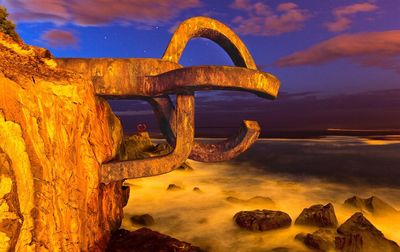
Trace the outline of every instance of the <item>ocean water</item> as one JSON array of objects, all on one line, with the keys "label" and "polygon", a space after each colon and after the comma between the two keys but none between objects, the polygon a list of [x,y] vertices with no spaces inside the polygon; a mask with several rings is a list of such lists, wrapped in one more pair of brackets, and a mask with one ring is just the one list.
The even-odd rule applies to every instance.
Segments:
[{"label": "ocean water", "polygon": [[[186,241],[210,251],[265,251],[278,247],[285,247],[307,251],[306,247],[294,239],[295,234],[302,232],[313,232],[318,228],[302,227],[293,225],[289,228],[263,232],[252,232],[240,229],[233,221],[234,214],[242,210],[267,209],[284,211],[289,214],[294,221],[303,209],[312,205],[333,203],[340,224],[354,213],[343,206],[344,200],[354,195],[362,197],[378,196],[400,211],[400,138],[397,136],[368,138],[348,137],[328,137],[317,139],[261,139],[247,152],[232,161],[217,163],[204,163],[189,161],[195,171],[176,171],[160,176],[125,181],[131,188],[130,200],[124,210],[125,214],[122,227],[131,231],[141,227],[132,224],[128,218],[133,214],[152,214],[156,223],[150,228],[181,240]],[[400,217],[388,216],[378,218],[367,214],[366,217],[389,238],[400,244]],[[246,199],[256,196],[269,197],[275,202],[275,206],[246,205],[234,204],[225,199],[230,196]],[[173,183],[182,187],[180,191],[166,191],[168,185]],[[201,192],[194,192],[192,187],[199,187]]]}]

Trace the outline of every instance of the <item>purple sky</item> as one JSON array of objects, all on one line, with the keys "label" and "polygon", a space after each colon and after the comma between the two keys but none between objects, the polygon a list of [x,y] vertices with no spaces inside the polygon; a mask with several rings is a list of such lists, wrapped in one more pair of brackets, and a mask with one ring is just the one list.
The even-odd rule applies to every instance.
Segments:
[{"label": "purple sky", "polygon": [[[257,119],[267,129],[375,128],[400,128],[400,2],[396,0],[365,1],[331,0],[284,1],[268,0],[263,1],[237,0],[208,1],[204,0],[67,0],[0,0],[0,4],[6,6],[11,14],[11,19],[17,23],[17,30],[27,43],[49,48],[56,57],[161,57],[177,24],[189,17],[199,15],[213,17],[230,26],[242,39],[249,49],[260,69],[275,74],[281,81],[281,90],[277,101],[265,101],[252,95],[232,92],[197,93],[198,117],[197,124],[202,127],[235,126],[243,119]],[[185,66],[207,64],[232,65],[225,52],[212,42],[204,39],[194,39],[189,43],[180,62]],[[128,106],[124,103],[113,103],[114,110],[123,111],[130,109],[139,110],[138,120],[150,114],[149,107],[138,103]]]}]

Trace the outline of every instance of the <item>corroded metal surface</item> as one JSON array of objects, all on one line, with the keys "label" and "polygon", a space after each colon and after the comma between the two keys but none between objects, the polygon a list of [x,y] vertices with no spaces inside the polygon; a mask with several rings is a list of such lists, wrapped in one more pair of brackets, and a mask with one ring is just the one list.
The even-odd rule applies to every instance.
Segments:
[{"label": "corroded metal surface", "polygon": [[259,71],[240,67],[220,66],[197,66],[195,67],[188,67],[170,71],[165,73],[154,76],[149,76],[145,77],[145,81],[143,89],[143,93],[148,91],[148,96],[155,96],[172,93],[187,91],[212,90],[220,89],[231,90],[245,91],[253,93],[261,97],[270,98],[275,98],[277,95],[279,87],[279,82],[277,78],[267,73]]},{"label": "corroded metal surface", "polygon": [[170,62],[159,59],[151,58],[128,58],[124,59],[120,58],[58,58],[56,61],[59,67],[73,71],[81,74],[86,78],[92,81],[96,92],[96,94],[108,97],[128,97],[143,96],[145,97],[152,96],[152,90],[147,90],[144,84],[145,76],[152,76],[156,75],[183,67],[177,63]]},{"label": "corroded metal surface", "polygon": [[206,17],[193,17],[181,23],[175,31],[165,52],[162,58],[164,60],[172,62],[178,62],[189,40],[198,37],[207,38],[213,41],[222,47],[228,54],[236,66],[243,67],[256,70],[257,68],[253,59],[247,48],[238,36],[228,27],[219,21]]},{"label": "corroded metal surface", "polygon": [[[189,157],[191,159],[202,162],[217,162],[229,160],[237,156],[247,150],[257,139],[261,130],[258,123],[255,121],[244,120],[237,134],[230,137],[220,142],[215,142],[211,143],[196,141],[194,142],[192,151]],[[174,146],[175,142],[176,114],[174,106],[172,102],[168,96],[150,99],[150,103],[152,104],[154,112],[160,124],[160,129],[170,145]]]},{"label": "corroded metal surface", "polygon": [[174,150],[170,153],[166,155],[137,160],[127,161],[110,162],[102,165],[100,172],[101,182],[106,183],[125,179],[151,176],[163,174],[171,171],[179,167],[188,157],[192,149],[194,137],[194,99],[193,95],[180,94],[182,95],[177,95],[177,119],[180,123],[177,124],[176,134],[176,142]]},{"label": "corroded metal surface", "polygon": [[[161,130],[170,144],[176,148],[169,155],[142,160],[136,160],[103,164],[102,175],[104,183],[119,179],[158,175],[174,169],[188,157],[199,161],[208,162],[223,161],[233,158],[247,149],[255,142],[260,132],[260,128],[257,122],[251,121],[244,121],[237,135],[217,143],[195,142],[193,136],[187,137],[194,128],[194,120],[184,116],[189,111],[183,109],[181,103],[189,104],[192,112],[194,108],[194,91],[215,89],[236,90],[250,92],[267,99],[277,98],[280,82],[275,76],[258,70],[252,57],[245,45],[235,33],[228,27],[216,20],[204,17],[193,17],[180,24],[171,39],[162,59],[145,59],[141,58],[119,59],[106,58],[88,59],[77,58],[73,59],[56,59],[60,67],[80,73],[92,81],[96,94],[109,98],[138,98],[148,100],[152,105],[160,124]],[[225,50],[234,63],[236,67],[220,66],[197,66],[184,68],[178,62],[189,40],[198,37],[207,38],[215,42]],[[178,94],[176,112],[168,94]]]},{"label": "corroded metal surface", "polygon": [[201,66],[181,68],[179,65],[169,62],[165,62],[165,67],[162,72],[163,61],[156,59],[57,59],[58,64],[63,68],[80,73],[93,82],[97,94],[108,98],[117,97],[153,97],[165,94],[172,94],[190,91],[217,89],[223,89],[245,91],[252,92],[259,96],[269,98],[276,98],[279,87],[279,80],[270,74],[255,70],[240,67],[218,66]]},{"label": "corroded metal surface", "polygon": [[235,135],[223,141],[216,144],[208,143],[197,142],[193,145],[193,149],[190,158],[197,160],[201,160],[204,162],[216,162],[225,161],[233,158],[244,152],[246,150],[256,141],[260,133],[260,125],[255,121],[244,120],[246,121],[243,121],[238,133]]},{"label": "corroded metal surface", "polygon": [[[230,28],[215,20],[204,17],[196,17],[185,21],[177,27],[164,54],[163,59],[178,63],[183,51],[190,39],[197,37],[207,38],[213,41],[223,48],[230,57],[236,66],[252,69],[257,69],[254,60],[244,44],[241,40]],[[203,162],[225,161],[233,158],[245,151],[255,142],[259,135],[260,129],[257,122],[248,121],[244,121],[240,129],[238,134],[220,142],[213,142],[211,143],[195,141],[193,149],[189,158]],[[173,146],[175,139],[175,133],[173,132],[175,120],[175,113],[173,105],[168,96],[165,96],[149,100],[159,121],[161,130],[169,143]],[[269,97],[276,98],[275,92],[270,92]],[[279,86],[279,82],[277,82],[276,92]],[[269,96],[260,94],[260,96]]]}]

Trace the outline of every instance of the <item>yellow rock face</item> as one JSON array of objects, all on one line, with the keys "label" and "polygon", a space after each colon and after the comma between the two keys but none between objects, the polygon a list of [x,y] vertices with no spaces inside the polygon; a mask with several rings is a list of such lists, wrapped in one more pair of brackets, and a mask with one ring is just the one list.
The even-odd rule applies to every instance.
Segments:
[{"label": "yellow rock face", "polygon": [[0,201],[0,251],[14,250],[21,251],[83,251],[103,249],[108,239],[110,231],[119,227],[122,217],[122,210],[124,199],[122,195],[122,182],[113,183],[106,185],[99,185],[99,168],[102,163],[112,159],[116,155],[122,139],[122,130],[120,122],[111,111],[107,102],[100,98],[96,97],[91,83],[72,73],[57,68],[48,51],[43,49],[15,44],[0,34]]}]

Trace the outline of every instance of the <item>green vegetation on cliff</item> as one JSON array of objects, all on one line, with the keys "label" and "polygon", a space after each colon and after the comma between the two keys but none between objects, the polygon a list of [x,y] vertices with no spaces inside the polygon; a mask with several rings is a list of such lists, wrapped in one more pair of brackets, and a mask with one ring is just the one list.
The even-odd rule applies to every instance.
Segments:
[{"label": "green vegetation on cliff", "polygon": [[5,7],[0,6],[0,31],[9,36],[15,41],[17,42],[21,42],[22,41],[21,39],[15,30],[15,24],[11,21],[7,19],[8,17],[8,13]]}]

